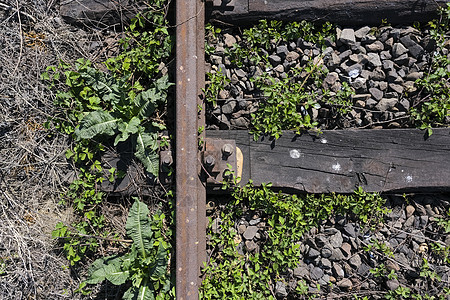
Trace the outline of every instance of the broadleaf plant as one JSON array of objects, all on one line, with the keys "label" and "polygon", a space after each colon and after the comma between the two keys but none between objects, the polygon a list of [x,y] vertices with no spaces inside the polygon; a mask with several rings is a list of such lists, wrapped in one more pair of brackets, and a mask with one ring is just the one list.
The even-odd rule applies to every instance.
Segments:
[{"label": "broadleaf plant", "polygon": [[169,291],[170,287],[170,278],[167,267],[169,252],[168,246],[155,238],[152,229],[153,220],[149,216],[149,208],[143,203],[136,199],[129,213],[126,225],[126,230],[127,234],[133,241],[130,252],[124,255],[115,255],[97,259],[91,266],[89,270],[89,276],[85,282],[88,284],[96,284],[106,280],[115,285],[121,285],[131,280],[131,287],[123,294],[123,299],[146,299],[150,300],[157,299],[162,299],[174,291]]},{"label": "broadleaf plant", "polygon": [[[69,119],[73,124],[77,124],[71,133],[77,141],[88,139],[96,139],[101,141],[112,137],[115,146],[120,142],[130,140],[135,142],[135,156],[143,163],[146,170],[153,175],[158,176],[158,162],[157,147],[158,131],[165,129],[165,125],[150,120],[157,107],[165,102],[167,95],[167,89],[173,84],[169,82],[167,75],[161,77],[153,83],[146,91],[138,84],[131,85],[121,78],[118,79],[111,75],[92,67],[90,62],[83,59],[78,59],[73,70],[63,72],[69,91],[61,92],[57,95],[60,103],[67,101],[67,106],[75,104],[75,107],[70,107],[76,111]],[[69,65],[61,63],[59,69],[70,69]],[[53,66],[48,69],[57,71]]]}]

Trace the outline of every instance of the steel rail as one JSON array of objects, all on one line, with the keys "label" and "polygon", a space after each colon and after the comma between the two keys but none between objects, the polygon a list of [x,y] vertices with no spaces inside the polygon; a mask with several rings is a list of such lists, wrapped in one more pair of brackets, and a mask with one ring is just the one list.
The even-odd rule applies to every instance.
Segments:
[{"label": "steel rail", "polygon": [[176,0],[176,7],[176,143],[176,263],[176,298],[182,300],[193,299],[197,300],[199,297],[198,288],[201,282],[200,277],[200,267],[205,257],[205,205],[206,191],[199,177],[200,164],[198,146],[198,128],[204,124],[204,119],[199,117],[198,106],[201,90],[204,84],[204,56],[203,52],[204,34],[204,10],[202,0]]}]

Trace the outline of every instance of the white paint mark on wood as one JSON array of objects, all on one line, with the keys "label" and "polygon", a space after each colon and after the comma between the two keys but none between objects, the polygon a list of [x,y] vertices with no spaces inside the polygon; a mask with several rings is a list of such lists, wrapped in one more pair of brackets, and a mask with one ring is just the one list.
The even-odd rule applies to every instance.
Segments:
[{"label": "white paint mark on wood", "polygon": [[341,165],[337,162],[336,164],[332,165],[332,169],[335,171],[340,171],[341,169]]},{"label": "white paint mark on wood", "polygon": [[411,175],[407,175],[405,178],[405,179],[407,183],[411,183],[413,181],[413,177]]},{"label": "white paint mark on wood", "polygon": [[324,138],[320,139],[320,141],[322,144],[326,144],[327,142],[328,141]]},{"label": "white paint mark on wood", "polygon": [[301,152],[295,149],[292,150],[291,149],[289,153],[291,158],[297,159],[301,157]]}]

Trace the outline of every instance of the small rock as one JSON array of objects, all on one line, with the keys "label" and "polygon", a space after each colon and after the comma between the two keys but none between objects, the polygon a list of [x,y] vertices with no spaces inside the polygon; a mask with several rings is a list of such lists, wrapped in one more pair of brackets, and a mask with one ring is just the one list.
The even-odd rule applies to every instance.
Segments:
[{"label": "small rock", "polygon": [[224,42],[226,46],[230,48],[231,47],[236,43],[237,43],[236,39],[233,35],[226,33],[222,36],[224,37]]},{"label": "small rock", "polygon": [[378,81],[378,87],[381,91],[385,91],[387,89],[388,85],[388,83],[384,81],[380,81],[379,83]]},{"label": "small rock", "polygon": [[318,267],[314,267],[310,272],[310,278],[313,280],[318,280],[323,277],[324,273],[322,269]]},{"label": "small rock", "polygon": [[381,60],[389,60],[393,57],[392,56],[389,51],[382,51],[381,50],[380,55]]},{"label": "small rock", "polygon": [[351,256],[348,261],[351,266],[356,269],[361,265],[361,258],[358,254],[354,254],[356,255]]},{"label": "small rock", "polygon": [[341,253],[347,257],[349,257],[351,254],[351,246],[350,244],[345,242],[344,244],[343,242],[340,248],[340,250],[343,252]]},{"label": "small rock", "polygon": [[340,248],[342,246],[343,242],[343,238],[341,232],[337,232],[337,233],[331,236],[330,235],[329,241],[331,246],[335,248]]},{"label": "small rock", "polygon": [[254,218],[256,219],[252,219],[249,221],[249,225],[253,225],[251,226],[259,224],[261,220],[261,218]]},{"label": "small rock", "polygon": [[219,99],[228,99],[230,96],[230,94],[228,90],[220,90],[218,96]]},{"label": "small rock", "polygon": [[285,58],[289,52],[287,46],[283,45],[281,45],[276,48],[276,54],[282,58]]},{"label": "small rock", "polygon": [[403,54],[398,57],[394,59],[394,63],[396,63],[398,65],[409,65],[410,59],[407,54]]},{"label": "small rock", "polygon": [[384,80],[386,76],[385,75],[385,74],[381,68],[377,68],[373,70],[371,75],[370,78],[374,80],[381,81],[379,80]]},{"label": "small rock", "polygon": [[319,256],[320,256],[320,252],[314,248],[311,247],[308,252],[308,257],[313,259]]},{"label": "small rock", "polygon": [[324,88],[329,88],[335,84],[339,79],[339,75],[335,72],[330,72],[330,74],[329,72],[324,80],[323,85]]},{"label": "small rock", "polygon": [[377,88],[370,88],[369,91],[371,95],[372,95],[374,99],[378,101],[381,100],[384,94],[382,91]]},{"label": "small rock", "polygon": [[395,43],[392,48],[392,54],[394,58],[398,58],[399,57],[407,52],[408,52],[408,50],[403,44],[399,43]]},{"label": "small rock", "polygon": [[243,78],[247,76],[247,73],[241,69],[237,69],[236,68],[235,73],[239,78]]},{"label": "small rock", "polygon": [[309,272],[310,274],[308,267],[301,265],[303,266],[298,267],[293,270],[294,274],[295,277],[300,278],[309,278]]},{"label": "small rock", "polygon": [[367,35],[361,38],[361,43],[367,44],[375,42],[377,39],[374,35],[370,34]]},{"label": "small rock", "polygon": [[333,53],[332,53],[330,58],[327,60],[326,65],[329,69],[334,69],[341,63],[341,59],[337,54]]},{"label": "small rock", "polygon": [[287,297],[288,293],[287,292],[285,283],[281,281],[277,281],[275,287],[275,292],[276,296],[280,297],[282,298]]},{"label": "small rock", "polygon": [[213,64],[217,65],[222,64],[222,57],[217,55],[210,55],[210,59]]},{"label": "small rock", "polygon": [[378,67],[382,66],[381,59],[380,61],[380,56],[376,53],[375,53],[372,52],[367,54],[368,60],[369,65],[374,67]]},{"label": "small rock", "polygon": [[328,242],[328,239],[323,235],[317,235],[314,240],[315,240],[316,245],[320,248],[324,247]]},{"label": "small rock", "polygon": [[423,72],[412,72],[408,74],[407,74],[405,78],[405,79],[414,81],[423,77]]},{"label": "small rock", "polygon": [[274,71],[275,71],[279,73],[283,73],[284,71],[285,70],[283,65],[281,64],[277,65],[274,69]]},{"label": "small rock", "polygon": [[332,249],[331,249],[328,247],[323,247],[321,251],[321,256],[325,258],[327,258],[331,257],[333,252]]},{"label": "small rock", "polygon": [[390,60],[384,60],[383,63],[383,69],[387,71],[395,70],[394,69],[394,62]]},{"label": "small rock", "polygon": [[414,222],[414,218],[415,219],[413,215],[409,216],[406,220],[403,225],[403,229],[406,229],[412,226],[413,226]]},{"label": "small rock", "polygon": [[402,110],[406,112],[409,111],[410,106],[410,102],[406,99],[402,99],[399,103],[401,109],[402,107]]},{"label": "small rock", "polygon": [[343,229],[346,234],[351,237],[356,238],[355,224],[351,223],[347,223],[344,227]]},{"label": "small rock", "polygon": [[225,114],[229,114],[233,113],[234,110],[237,104],[235,100],[234,99],[230,99],[229,101],[228,99],[222,107],[222,113]]},{"label": "small rock", "polygon": [[369,272],[371,269],[372,268],[368,265],[364,263],[362,263],[357,269],[357,271],[358,275],[362,276],[366,276]]},{"label": "small rock", "polygon": [[379,52],[383,50],[384,50],[384,46],[382,42],[378,41],[374,41],[376,42],[369,44],[365,46],[368,51],[375,52]]},{"label": "small rock", "polygon": [[352,87],[356,89],[354,90],[359,90],[364,89],[362,90],[367,90],[366,83],[366,79],[362,78],[358,77],[360,78],[356,78],[352,83]]},{"label": "small rock", "polygon": [[258,245],[252,240],[248,241],[246,241],[245,244],[246,247],[249,252],[250,252],[258,248]]},{"label": "small rock", "polygon": [[357,39],[361,39],[369,33],[371,29],[369,26],[365,26],[361,28],[354,32],[354,34]]},{"label": "small rock", "polygon": [[411,233],[412,239],[418,243],[419,244],[424,243],[426,241],[425,236],[421,230],[413,230]]},{"label": "small rock", "polygon": [[404,89],[403,86],[399,85],[400,84],[389,83],[389,88],[394,91],[398,93],[398,94],[402,94]]},{"label": "small rock", "polygon": [[399,101],[395,98],[382,98],[375,107],[377,110],[382,111],[386,111],[392,109],[398,102]]},{"label": "small rock", "polygon": [[340,261],[344,259],[345,257],[341,250],[338,248],[332,250],[332,255],[328,258],[332,261]]},{"label": "small rock", "polygon": [[430,204],[426,204],[428,205],[425,205],[425,209],[428,216],[430,217],[434,217],[436,214],[433,210]]},{"label": "small rock", "polygon": [[332,265],[331,261],[326,258],[322,258],[321,261],[321,265],[323,269],[331,269]]},{"label": "small rock", "polygon": [[230,129],[230,125],[231,125],[226,115],[225,114],[221,114],[218,116],[219,126],[221,130],[226,130]]},{"label": "small rock", "polygon": [[345,51],[340,53],[339,56],[340,60],[342,61],[347,59],[352,53],[352,51],[351,50],[347,50]]},{"label": "small rock", "polygon": [[[352,96],[352,100],[356,102],[361,101],[363,103],[364,103],[364,104],[360,105],[359,107],[363,107],[365,106],[364,100],[365,101],[371,97],[371,95],[369,94],[355,94],[353,95]],[[357,103],[354,105],[357,106],[359,105],[355,105],[357,104]]]},{"label": "small rock", "polygon": [[407,35],[400,38],[400,42],[405,46],[406,46],[411,54],[414,58],[418,58],[420,56],[424,53],[424,49],[418,44],[414,41],[413,41],[409,35]]},{"label": "small rock", "polygon": [[363,100],[357,100],[355,103],[355,105],[356,107],[365,108],[366,104],[367,103]]},{"label": "small rock", "polygon": [[246,240],[252,240],[255,236],[258,231],[258,227],[256,226],[248,226],[246,230],[243,235]]},{"label": "small rock", "polygon": [[335,273],[335,276],[339,279],[340,279],[345,277],[345,273],[341,266],[339,265],[341,264],[335,263],[334,262],[332,269],[334,275]]},{"label": "small rock", "polygon": [[222,56],[225,52],[225,48],[221,46],[217,46],[215,50],[215,53],[218,55]]},{"label": "small rock", "polygon": [[384,42],[385,48],[390,49],[392,48],[394,41],[394,40],[392,37],[388,39]]},{"label": "small rock", "polygon": [[271,66],[276,66],[280,64],[281,62],[281,57],[277,55],[270,55],[268,58],[269,62],[273,65]]},{"label": "small rock", "polygon": [[406,218],[408,218],[414,214],[415,210],[414,206],[410,205],[406,206],[405,210],[406,214]]},{"label": "small rock", "polygon": [[289,52],[286,56],[286,61],[291,62],[292,62],[298,59],[300,55],[300,54],[294,51]]},{"label": "small rock", "polygon": [[363,68],[362,65],[358,64],[355,64],[350,66],[346,69],[346,73],[347,71],[349,77],[354,78],[358,77],[361,73]]},{"label": "small rock", "polygon": [[390,289],[388,290],[394,291],[399,287],[399,283],[397,279],[391,279],[393,280],[389,280],[386,282],[386,286]]},{"label": "small rock", "polygon": [[355,34],[354,30],[349,28],[344,28],[346,29],[343,29],[338,40],[342,43],[345,44],[350,45],[354,45],[356,42],[355,38]]},{"label": "small rock", "polygon": [[342,279],[341,281],[337,282],[337,286],[342,289],[349,290],[352,288],[353,284],[351,280],[347,278]]}]

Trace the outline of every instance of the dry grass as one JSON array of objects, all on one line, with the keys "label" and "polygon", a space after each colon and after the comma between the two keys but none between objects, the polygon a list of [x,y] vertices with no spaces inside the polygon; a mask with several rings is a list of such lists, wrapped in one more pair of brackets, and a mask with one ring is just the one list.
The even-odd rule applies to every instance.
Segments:
[{"label": "dry grass", "polygon": [[[59,60],[70,62],[83,57],[99,63],[118,50],[117,44],[120,34],[110,30],[91,30],[87,32],[64,23],[57,13],[56,1],[44,0],[0,0],[0,299],[73,299],[80,298],[80,294],[73,294],[79,283],[79,277],[65,266],[67,262],[50,236],[56,222],[62,221],[68,225],[72,217],[71,210],[58,208],[59,195],[64,192],[74,174],[64,155],[70,141],[64,135],[46,130],[43,125],[55,111],[53,104],[54,95],[39,78],[47,66],[57,64]],[[123,219],[125,208],[119,205],[115,208],[108,208]],[[98,299],[113,299],[110,297],[97,295]]]}]

